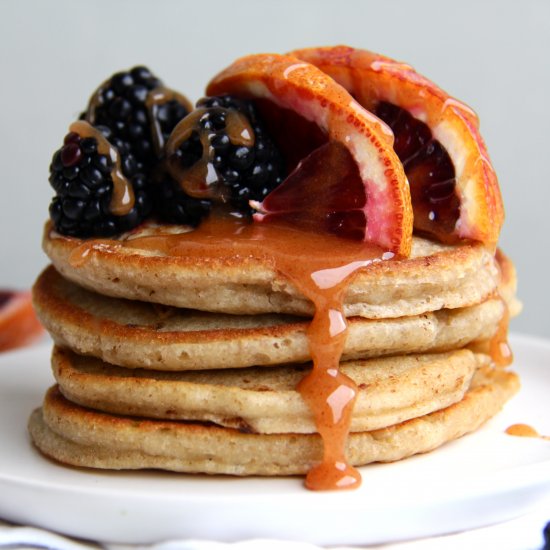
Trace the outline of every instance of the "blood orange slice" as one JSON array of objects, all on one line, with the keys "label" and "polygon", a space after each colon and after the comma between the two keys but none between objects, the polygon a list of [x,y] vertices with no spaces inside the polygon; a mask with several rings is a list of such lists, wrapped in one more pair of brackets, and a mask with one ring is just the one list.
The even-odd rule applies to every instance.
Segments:
[{"label": "blood orange slice", "polygon": [[[284,118],[285,122],[297,118],[314,123],[326,137],[326,141],[338,143],[350,154],[356,164],[361,182],[362,205],[360,197],[352,200],[356,217],[358,211],[362,212],[362,238],[398,254],[409,255],[412,236],[412,209],[407,181],[401,164],[393,149],[393,136],[386,126],[357,103],[344,88],[316,67],[290,56],[271,54],[260,54],[241,58],[215,77],[207,87],[207,95],[230,94],[259,101],[263,112],[271,111],[271,119]],[[337,188],[344,202],[350,202],[346,194],[354,192],[345,185],[349,178],[343,177],[340,187],[332,182],[331,189]],[[284,130],[287,136],[293,136],[293,126],[290,122]],[[293,201],[294,194],[288,188],[285,196],[288,201]],[[309,208],[303,194],[300,198],[304,204],[304,209]],[[301,217],[296,215],[298,204],[293,210],[294,220]],[[334,202],[326,208],[337,207]],[[317,200],[317,211],[321,208]],[[294,117],[285,116],[290,112]],[[330,216],[331,210],[325,213]]]},{"label": "blood orange slice", "polygon": [[402,162],[411,187],[415,230],[430,234],[442,240],[471,239],[494,245],[497,241],[504,216],[502,201],[496,175],[489,160],[487,150],[479,131],[479,123],[476,115],[470,108],[450,96],[430,81],[417,73],[409,66],[377,54],[344,46],[305,49],[294,51],[293,55],[318,67],[348,90],[363,106],[386,122],[395,134],[395,150]]},{"label": "blood orange slice", "polygon": [[32,305],[31,293],[27,291],[12,292],[12,291],[0,290],[0,352],[22,346],[30,343],[35,340],[42,334],[44,330],[37,318]]},{"label": "blood orange slice", "polygon": [[[365,222],[365,199],[364,186],[357,165],[348,150],[340,142],[329,142],[317,148],[302,160],[293,172],[260,203],[250,203],[258,212],[253,216],[256,221],[274,221],[279,220],[312,231],[324,231],[348,238],[360,240],[364,238]],[[344,194],[342,188],[347,189]]]}]

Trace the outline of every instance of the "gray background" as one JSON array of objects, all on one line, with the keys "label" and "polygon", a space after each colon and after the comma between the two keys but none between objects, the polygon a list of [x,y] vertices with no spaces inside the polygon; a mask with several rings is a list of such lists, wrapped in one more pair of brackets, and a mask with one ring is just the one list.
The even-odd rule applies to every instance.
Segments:
[{"label": "gray background", "polygon": [[466,0],[445,3],[441,0],[354,1],[350,0],[204,0],[200,1],[80,0],[0,0],[0,157],[1,165],[0,258],[0,287],[28,288],[47,260],[40,250],[40,237],[52,192],[47,181],[49,162],[71,123],[84,107],[93,89],[113,72],[145,63],[167,83],[196,101],[210,77],[241,55],[270,51],[283,52],[299,47],[344,43],[382,53],[408,63],[476,110],[481,120],[481,129],[500,180],[507,216],[500,246],[514,259],[520,276],[519,294],[525,306],[522,316],[513,322],[512,330],[550,337],[548,280],[550,220],[550,185],[548,178],[550,115],[550,4],[549,0],[497,1]]}]

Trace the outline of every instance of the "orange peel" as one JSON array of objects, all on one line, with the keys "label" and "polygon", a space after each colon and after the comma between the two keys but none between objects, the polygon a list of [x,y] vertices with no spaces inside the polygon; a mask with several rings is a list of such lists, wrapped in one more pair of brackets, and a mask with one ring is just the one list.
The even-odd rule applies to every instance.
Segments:
[{"label": "orange peel", "polygon": [[[456,185],[455,189],[459,202],[459,214],[453,232],[455,237],[480,241],[492,247],[496,244],[504,218],[504,210],[497,177],[489,159],[485,144],[480,134],[478,117],[468,106],[453,98],[432,82],[418,73],[410,66],[371,52],[344,46],[300,49],[293,51],[292,55],[316,66],[339,83],[368,110],[374,111],[377,104],[383,101],[398,106],[426,124],[431,129],[433,137],[441,143],[449,155],[455,168]],[[446,235],[438,235],[445,240]]]}]

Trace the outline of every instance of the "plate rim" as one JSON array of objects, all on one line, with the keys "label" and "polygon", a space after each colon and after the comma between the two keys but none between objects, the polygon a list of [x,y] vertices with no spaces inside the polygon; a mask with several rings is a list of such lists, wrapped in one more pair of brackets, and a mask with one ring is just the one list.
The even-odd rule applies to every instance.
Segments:
[{"label": "plate rim", "polygon": [[[359,504],[363,512],[371,513],[374,509],[373,503],[360,500],[365,496],[358,492],[313,493],[302,488],[301,483],[298,492],[294,483],[279,492],[267,489],[265,493],[252,492],[218,491],[201,494],[193,491],[193,486],[190,493],[162,493],[162,486],[153,489],[146,487],[109,487],[102,484],[95,486],[88,484],[80,487],[72,483],[46,479],[39,482],[0,470],[0,486],[11,486],[12,491],[55,493],[60,498],[82,498],[88,495],[93,499],[110,498],[121,501],[132,498],[141,501],[146,500],[155,504],[161,502],[176,503],[183,507],[189,507],[195,504],[199,507],[207,507],[215,503],[217,507],[231,502],[232,506],[245,505],[249,507],[255,502],[262,501],[266,505],[280,507],[291,497],[293,507],[313,502],[318,509],[333,509],[335,505],[353,510]],[[509,511],[501,516],[500,520],[509,519],[526,512],[543,498],[544,494],[550,495],[550,459],[532,464],[522,464],[514,467],[514,473],[504,486],[495,486],[495,481],[499,476],[492,476],[478,487],[474,498],[471,494],[471,483],[464,485],[462,493],[456,491],[458,482],[444,485],[452,488],[447,499],[442,499],[440,490],[438,503],[444,507],[451,505],[458,498],[488,501],[515,493],[521,494],[531,491],[532,501],[516,512]],[[1,363],[15,357],[19,360],[29,357],[37,360],[50,351],[52,343],[48,341],[20,350],[12,350],[0,356],[0,381],[2,377]],[[533,352],[542,351],[550,355],[550,341],[540,337],[526,334],[510,333],[511,346],[519,345]],[[410,502],[406,500],[392,503],[385,499],[378,508],[378,513],[406,511],[410,506]],[[322,544],[343,544],[364,543],[364,538],[358,540],[353,538],[330,540],[313,536],[313,541]],[[396,536],[391,538],[368,540],[368,542],[389,542],[423,534],[416,531],[404,537]],[[424,507],[430,507],[430,499],[427,495],[420,499],[415,498],[414,502]],[[432,536],[449,531],[443,527],[431,531]],[[122,473],[129,477],[140,476],[139,470]],[[115,536],[114,542],[129,543],[127,539]],[[371,466],[367,465],[360,469],[365,475]],[[485,525],[488,521],[482,521],[468,528]],[[73,536],[83,536],[80,532],[66,532]],[[83,470],[86,474],[96,476],[97,472]],[[104,478],[119,475],[109,471]],[[32,447],[29,435],[25,434],[28,444]],[[268,478],[273,485],[279,480]],[[171,473],[163,473],[163,477],[170,477]],[[266,478],[254,478],[260,483]],[[213,476],[224,480],[226,476]],[[293,481],[302,477],[291,477]],[[31,451],[40,454],[35,448]],[[0,495],[0,508],[3,499]],[[311,542],[311,538],[302,539]],[[149,479],[150,484],[156,482]],[[236,539],[229,537],[228,541]]]}]

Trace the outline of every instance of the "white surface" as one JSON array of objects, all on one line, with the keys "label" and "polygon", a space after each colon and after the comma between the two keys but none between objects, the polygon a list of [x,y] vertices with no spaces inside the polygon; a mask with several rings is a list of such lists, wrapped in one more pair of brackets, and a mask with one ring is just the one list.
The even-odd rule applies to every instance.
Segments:
[{"label": "white surface", "polygon": [[66,0],[1,0],[0,5],[0,105],[0,185],[2,210],[0,214],[0,286],[29,287],[46,260],[40,249],[41,230],[53,192],[47,181],[49,162],[72,121],[84,107],[93,90],[113,72],[144,62],[170,85],[196,100],[203,92],[207,80],[237,57],[253,52],[284,52],[298,47],[344,43],[376,51],[407,62],[479,112],[482,133],[499,176],[508,217],[502,235],[502,246],[518,265],[521,297],[526,305],[524,314],[513,323],[513,330],[550,337],[547,313],[550,309],[547,276],[550,266],[550,249],[542,243],[550,232],[548,166],[550,111],[546,106],[550,95],[550,2],[546,0],[463,0],[454,3],[437,0],[261,0],[157,0],[100,0],[93,2]]},{"label": "white surface", "polygon": [[542,433],[550,434],[550,418],[548,413],[550,342],[524,337],[514,337],[512,342],[516,357],[515,367],[522,375],[523,389],[503,411],[480,431],[429,454],[386,465],[373,465],[362,469],[363,485],[357,492],[313,493],[304,489],[300,478],[273,479],[191,476],[149,472],[97,472],[65,468],[43,458],[31,446],[26,433],[26,421],[31,410],[40,404],[44,392],[52,379],[49,370],[49,348],[43,347],[0,355],[0,517],[19,523],[35,525],[70,535],[113,542],[150,543],[176,538],[205,538],[222,541],[233,541],[251,538],[278,538],[322,544],[364,544],[419,537],[468,529],[507,520],[533,509],[550,495],[550,441],[515,437],[504,434],[505,427],[518,422],[530,424]]}]

